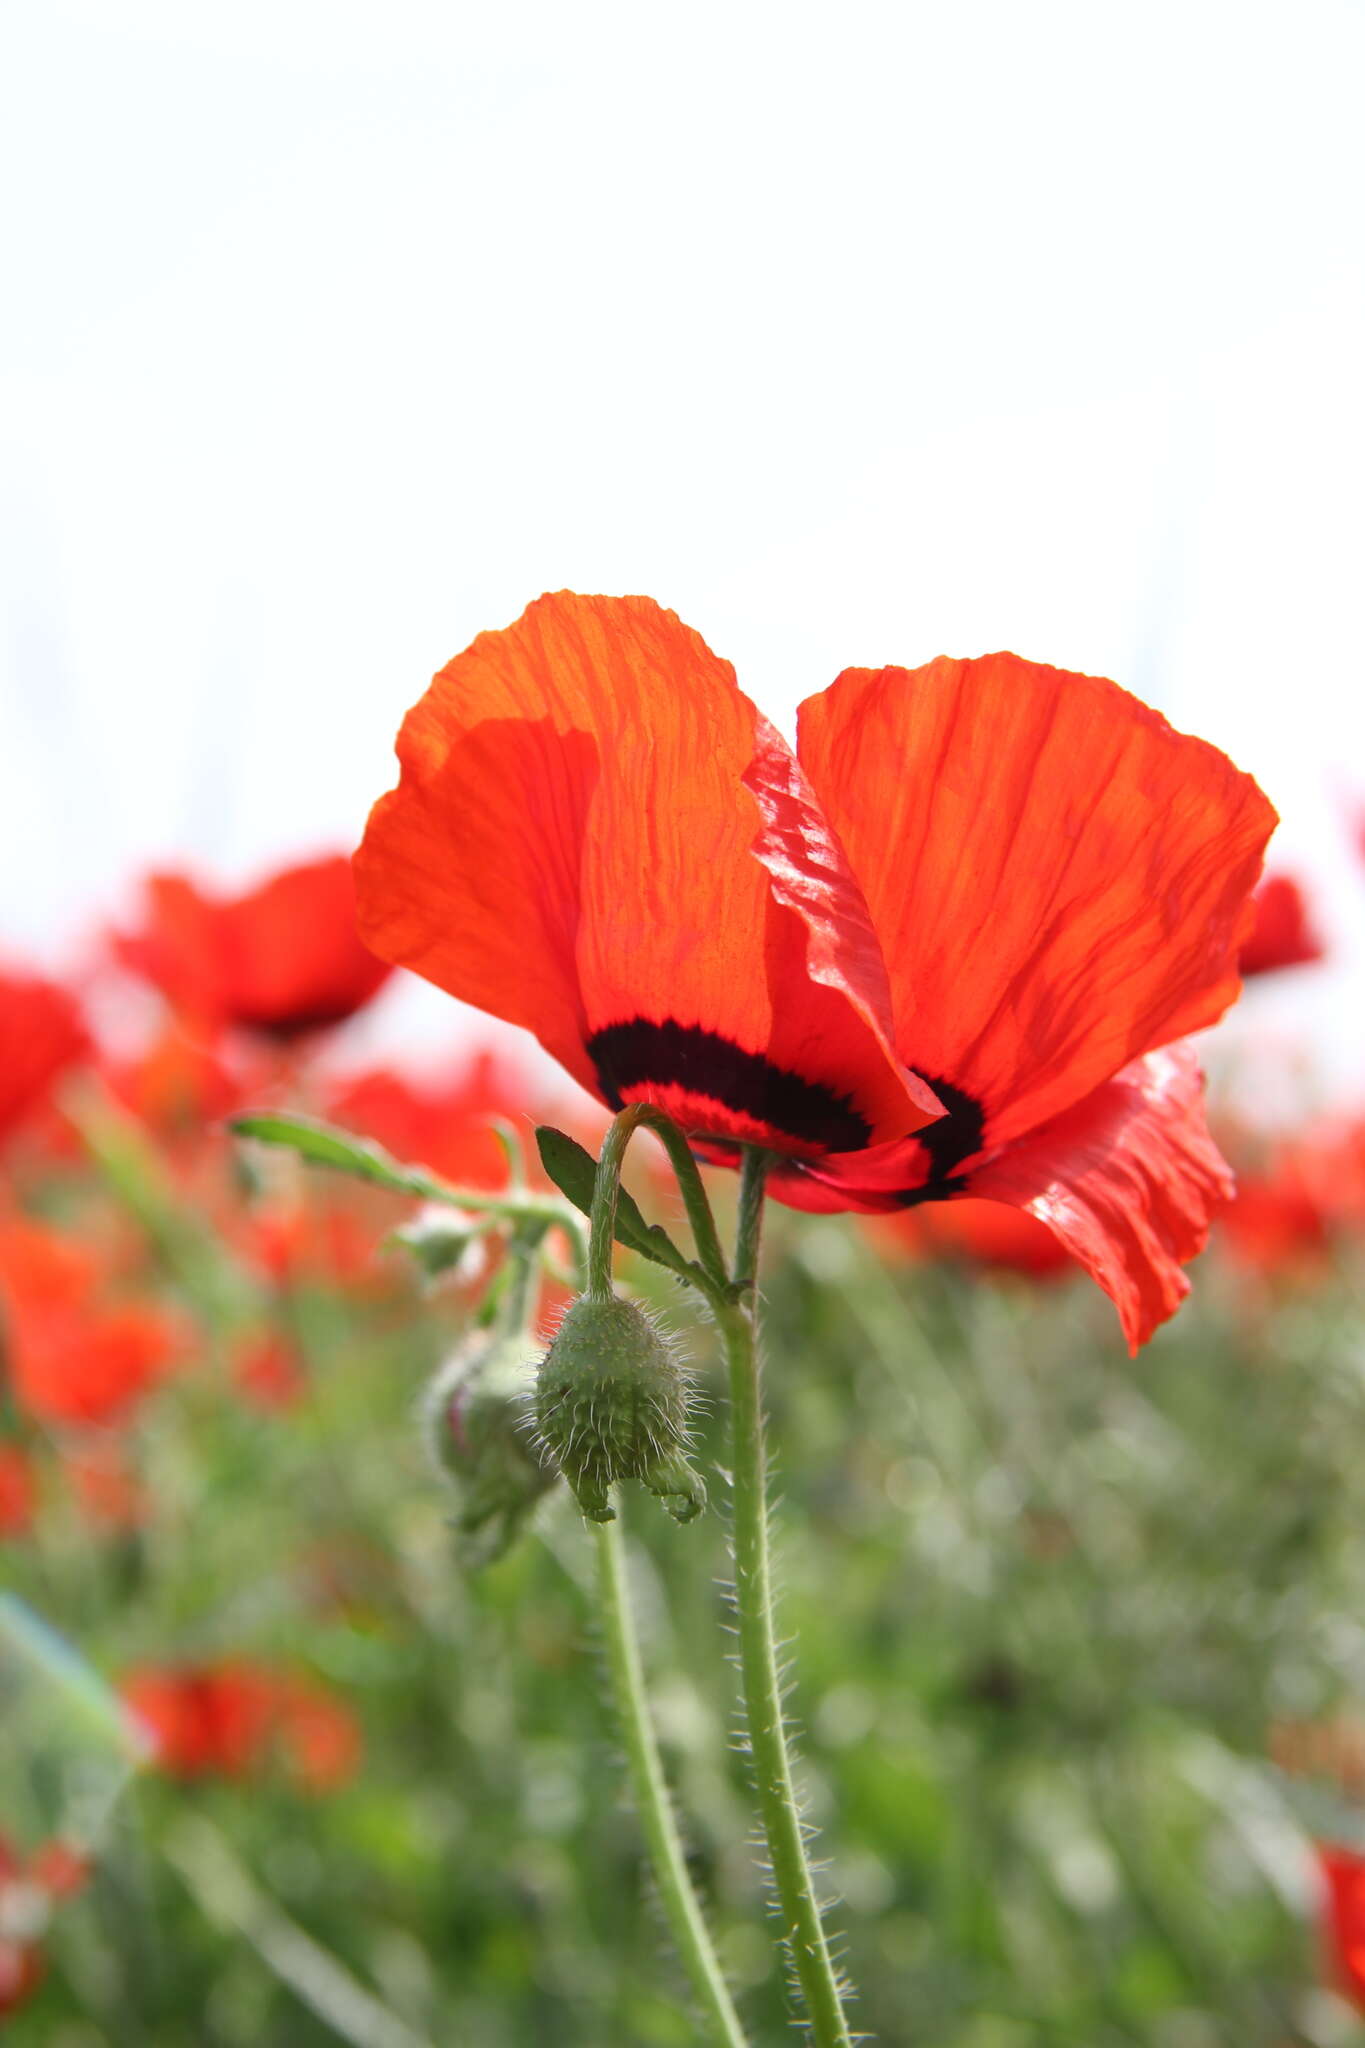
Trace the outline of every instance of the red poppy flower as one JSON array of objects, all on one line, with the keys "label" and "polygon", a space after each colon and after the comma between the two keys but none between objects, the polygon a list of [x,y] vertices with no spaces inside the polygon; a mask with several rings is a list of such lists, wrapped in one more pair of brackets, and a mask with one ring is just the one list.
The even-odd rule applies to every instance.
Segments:
[{"label": "red poppy flower", "polygon": [[1312,1194],[1334,1222],[1356,1229],[1365,1225],[1365,1118],[1357,1113],[1350,1116],[1335,1116],[1310,1129],[1296,1150],[1296,1164]]},{"label": "red poppy flower", "polygon": [[1317,1844],[1316,1849],[1319,1866],[1326,1885],[1324,1926],[1327,1942],[1329,1968],[1338,1986],[1360,2009],[1365,2010],[1365,1857],[1341,1845]]},{"label": "red poppy flower", "polygon": [[1331,1237],[1330,1215],[1299,1148],[1279,1147],[1260,1170],[1238,1169],[1235,1196],[1218,1216],[1218,1230],[1221,1241],[1237,1262],[1269,1276],[1296,1273],[1308,1278],[1318,1274],[1329,1256]]},{"label": "red poppy flower", "polygon": [[27,1876],[53,1899],[63,1899],[76,1895],[88,1882],[92,1867],[90,1857],[67,1838],[57,1836],[41,1844],[28,1861]]},{"label": "red poppy flower", "polygon": [[248,1093],[247,1082],[230,1068],[218,1049],[186,1034],[179,1026],[169,1025],[153,1041],[130,1058],[102,1063],[103,1077],[112,1095],[168,1144],[201,1137],[206,1126],[218,1122],[244,1103]]},{"label": "red poppy flower", "polygon": [[141,1668],[129,1674],[121,1688],[124,1699],[150,1732],[158,1765],[171,1776],[186,1780],[208,1777],[251,1778],[264,1769],[276,1755],[300,1788],[319,1793],[335,1789],[355,1774],[362,1746],[358,1725],[349,1710],[321,1685],[242,1659],[207,1664]]},{"label": "red poppy flower", "polygon": [[1076,1261],[1053,1232],[1024,1209],[1010,1208],[1001,1203],[966,1198],[944,1203],[923,1205],[883,1220],[891,1245],[913,1257],[929,1259],[960,1258],[983,1267],[1024,1275],[1037,1281],[1058,1278],[1076,1270]]},{"label": "red poppy flower", "polygon": [[160,1309],[138,1301],[112,1302],[106,1297],[111,1276],[108,1263],[93,1246],[77,1244],[40,1224],[12,1217],[0,1224],[0,1323],[10,1384],[20,1405],[40,1421],[63,1424],[116,1422],[174,1366],[186,1343],[180,1325]]},{"label": "red poppy flower", "polygon": [[14,1444],[0,1441],[0,1539],[23,1535],[31,1525],[36,1499],[36,1486],[31,1462],[26,1453]]},{"label": "red poppy flower", "polygon": [[1324,946],[1312,923],[1301,885],[1288,874],[1268,875],[1254,895],[1254,924],[1239,953],[1239,970],[1245,978],[1284,968],[1317,962],[1324,958]]},{"label": "red poppy flower", "polygon": [[24,2005],[43,1980],[47,1963],[38,1936],[46,1931],[53,1902],[80,1891],[89,1876],[89,1860],[72,1844],[59,1836],[43,1844],[25,1859],[4,1836],[0,1836],[0,2020]]},{"label": "red poppy flower", "polygon": [[207,894],[182,874],[153,874],[146,883],[147,916],[139,932],[115,936],[115,951],[124,964],[161,990],[181,1016],[206,1029],[232,1024],[282,1040],[342,1022],[372,998],[391,970],[362,945],[355,926],[354,890],[346,859],[336,856],[284,869],[253,890],[236,897]]},{"label": "red poppy flower", "polygon": [[[324,1096],[324,1112],[328,1119],[372,1138],[403,1160],[418,1163],[456,1185],[489,1190],[503,1188],[508,1176],[506,1155],[492,1127],[497,1118],[527,1128],[544,1107],[533,1103],[526,1079],[497,1053],[484,1047],[447,1078],[429,1082],[384,1069],[373,1069],[335,1079]],[[584,1132],[600,1142],[601,1124],[591,1134]],[[537,1171],[535,1160],[530,1161],[533,1178]]]},{"label": "red poppy flower", "polygon": [[153,1497],[140,1480],[121,1443],[102,1438],[86,1439],[62,1452],[61,1473],[86,1524],[99,1535],[114,1536],[145,1527],[153,1520]]},{"label": "red poppy flower", "polygon": [[26,2003],[41,1984],[46,1971],[45,1959],[41,1949],[36,1943],[17,1941],[0,1936],[0,2018],[16,2011]]},{"label": "red poppy flower", "polygon": [[850,670],[803,707],[794,755],[697,635],[647,599],[543,597],[507,632],[484,634],[438,675],[399,733],[400,786],[376,805],[356,862],[360,929],[375,951],[534,1034],[609,1107],[645,1098],[672,1112],[713,1159],[753,1141],[780,1155],[772,1191],[799,1207],[886,1210],[972,1193],[1026,1208],[1050,1226],[1115,1299],[1133,1345],[1177,1305],[1227,1173],[1204,1128],[1196,1063],[1166,1043],[1215,1020],[1238,993],[1236,958],[1274,812],[1254,784],[1212,747],[1183,735],[1114,684],[998,655],[906,669]]},{"label": "red poppy flower", "polygon": [[70,992],[44,979],[0,972],[0,1141],[6,1137],[46,1102],[53,1084],[60,1074],[87,1054],[90,1041],[78,1006]]},{"label": "red poppy flower", "polygon": [[348,1290],[360,1288],[382,1291],[384,1274],[374,1255],[388,1212],[382,1196],[377,1203],[366,1199],[370,1190],[350,1189],[324,1194],[310,1190],[302,1194],[295,1190],[236,1214],[223,1226],[245,1258],[276,1286],[287,1287],[319,1279]]},{"label": "red poppy flower", "polygon": [[287,1341],[275,1331],[267,1330],[248,1336],[236,1349],[233,1361],[233,1378],[241,1394],[253,1406],[273,1412],[294,1407],[307,1393],[307,1377],[297,1353]]}]

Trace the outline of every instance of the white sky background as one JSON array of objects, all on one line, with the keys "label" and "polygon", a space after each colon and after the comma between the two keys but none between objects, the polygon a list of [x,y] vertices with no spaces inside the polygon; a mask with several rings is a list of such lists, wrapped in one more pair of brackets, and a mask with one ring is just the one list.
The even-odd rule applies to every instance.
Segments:
[{"label": "white sky background", "polygon": [[[548,586],[653,594],[697,627],[780,722],[842,667],[996,649],[1115,676],[1257,773],[1286,819],[1272,857],[1317,885],[1335,962],[1253,990],[1233,1033],[1309,1034],[1340,1085],[1365,1099],[1365,871],[1348,844],[1349,800],[1365,798],[1361,588],[1365,551],[1365,9],[1346,0],[1114,5],[1048,0],[833,6],[484,4],[11,0],[0,27],[0,694],[0,948],[59,966],[153,860],[243,881],[276,859],[355,842],[370,801],[392,781],[396,723],[437,665]],[[449,1002],[409,989],[384,1003],[379,1037],[430,1044],[452,1028]]]}]

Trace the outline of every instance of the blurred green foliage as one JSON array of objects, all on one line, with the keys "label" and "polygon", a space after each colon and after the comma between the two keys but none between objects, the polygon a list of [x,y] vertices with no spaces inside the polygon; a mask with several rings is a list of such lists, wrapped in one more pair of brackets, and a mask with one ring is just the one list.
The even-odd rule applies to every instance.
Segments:
[{"label": "blurred green foliage", "polygon": [[[764,1284],[783,1628],[799,1643],[791,1705],[860,2027],[891,2048],[1345,2047],[1359,2024],[1326,1988],[1315,1926],[1311,1835],[1365,1841],[1340,1787],[1288,1777],[1271,1759],[1273,1729],[1365,1708],[1365,1368],[1358,1273],[1280,1294],[1207,1257],[1191,1304],[1135,1363],[1123,1353],[1109,1304],[1083,1281],[1046,1287],[888,1261],[858,1224],[773,1213]],[[138,1770],[112,1805],[92,1883],[54,1917],[45,1986],[7,2025],[16,2048],[305,2048],[346,2037],[388,2048],[685,2048],[695,2040],[681,1975],[664,1942],[624,1785],[595,1638],[587,1535],[561,1487],[512,1554],[476,1577],[461,1572],[442,1483],[419,1446],[416,1405],[469,1312],[398,1265],[393,1288],[371,1295],[307,1280],[282,1292],[277,1311],[307,1366],[306,1394],[277,1414],[246,1403],[212,1350],[158,1393],[131,1426],[153,1508],[145,1526],[102,1539],[52,1492],[32,1533],[3,1547],[7,1585],[111,1682],[134,1664],[227,1655],[273,1660],[333,1686],[363,1727],[364,1765],[346,1786],[310,1795],[278,1771],[186,1785]],[[714,1341],[666,1272],[626,1259],[622,1274],[683,1327],[711,1403],[698,1450],[715,1509],[682,1530],[636,1489],[625,1506],[653,1704],[701,1886],[755,2048],[795,2038],[769,1941],[728,1657],[723,1423]],[[29,1713],[0,1770],[20,1833],[62,1824]]]}]

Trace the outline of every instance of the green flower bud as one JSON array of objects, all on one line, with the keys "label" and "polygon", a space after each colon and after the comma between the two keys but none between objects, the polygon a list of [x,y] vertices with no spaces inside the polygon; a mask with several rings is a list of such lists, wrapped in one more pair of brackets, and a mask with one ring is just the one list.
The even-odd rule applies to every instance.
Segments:
[{"label": "green flower bud", "polygon": [[536,1385],[534,1409],[542,1450],[558,1464],[589,1520],[606,1521],[615,1518],[608,1497],[610,1486],[623,1479],[637,1479],[659,1496],[676,1519],[686,1522],[701,1512],[707,1500],[703,1482],[687,1462],[690,1377],[678,1359],[673,1343],[639,1307],[617,1296],[598,1299],[583,1294],[570,1305],[540,1367]]},{"label": "green flower bud", "polygon": [[458,1502],[454,1525],[467,1543],[471,1563],[489,1563],[506,1551],[539,1500],[554,1486],[559,1475],[536,1441],[529,1410],[533,1366],[525,1336],[480,1331],[469,1336],[431,1382],[422,1406],[426,1438],[436,1461],[453,1483]]},{"label": "green flower bud", "polygon": [[483,1243],[476,1219],[451,1208],[438,1208],[432,1205],[393,1231],[386,1243],[405,1249],[428,1281],[435,1281],[458,1273],[461,1266],[468,1263],[471,1248]]}]

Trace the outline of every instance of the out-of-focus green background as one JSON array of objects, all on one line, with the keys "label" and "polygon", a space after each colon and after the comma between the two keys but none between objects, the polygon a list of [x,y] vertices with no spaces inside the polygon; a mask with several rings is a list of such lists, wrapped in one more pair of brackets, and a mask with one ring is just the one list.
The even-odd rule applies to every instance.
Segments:
[{"label": "out-of-focus green background", "polygon": [[[800,1643],[791,1705],[861,2024],[879,2041],[963,2048],[1347,2044],[1359,2027],[1327,1986],[1311,1839],[1365,1840],[1365,1805],[1352,1805],[1365,1747],[1365,1401],[1357,1253],[1348,1246],[1307,1286],[1250,1275],[1214,1250],[1198,1268],[1195,1302],[1133,1363],[1122,1350],[1110,1305],[1084,1279],[1049,1283],[909,1261],[862,1224],[772,1213],[764,1289],[784,1626]],[[52,1916],[47,1984],[8,2023],[24,2048],[357,2043],[647,2048],[697,2039],[657,1915],[624,1785],[594,1627],[591,1548],[570,1500],[553,1496],[516,1550],[478,1576],[459,1568],[443,1489],[418,1440],[417,1396],[468,1317],[468,1301],[428,1293],[391,1251],[371,1280],[296,1274],[272,1306],[307,1375],[285,1410],[244,1399],[204,1326],[200,1356],[142,1403],[122,1442],[147,1497],[139,1527],[99,1534],[50,1466],[32,1529],[3,1550],[7,1584],[74,1647],[74,1670],[6,1626],[3,1810],[10,1833],[36,1841],[107,1802],[90,1884]],[[727,1653],[725,1491],[717,1415],[702,1426],[715,1512],[681,1530],[637,1492],[625,1510],[653,1700],[701,1886],[756,2045],[793,2038],[768,1942]],[[326,1687],[359,1726],[363,1759],[324,1790],[303,1790],[283,1753],[230,1780],[125,1769],[91,1689],[140,1665],[249,1657]],[[705,1392],[719,1393],[713,1341],[658,1271],[626,1260],[622,1273],[685,1328]],[[68,1168],[45,1186],[49,1215],[89,1200],[89,1169]],[[404,1205],[365,1197],[365,1226],[378,1237]],[[336,1205],[338,1181],[309,1179],[298,1198]]]}]

